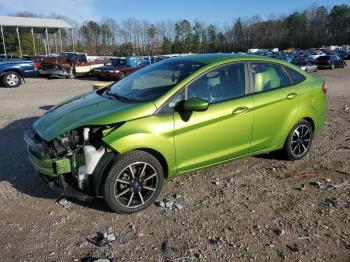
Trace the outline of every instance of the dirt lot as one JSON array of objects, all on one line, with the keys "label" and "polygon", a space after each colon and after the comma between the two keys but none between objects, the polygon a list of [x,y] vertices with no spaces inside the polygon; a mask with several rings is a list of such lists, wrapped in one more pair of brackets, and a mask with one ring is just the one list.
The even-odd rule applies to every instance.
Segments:
[{"label": "dirt lot", "polygon": [[[46,109],[64,99],[91,89],[92,80],[58,80],[28,79],[25,85],[17,89],[0,88],[0,261],[81,261],[89,261],[89,257],[114,259],[118,261],[275,261],[284,259],[288,261],[350,261],[350,255],[350,146],[350,67],[343,69],[320,71],[316,73],[328,82],[329,94],[329,112],[327,124],[315,139],[311,152],[305,159],[295,162],[278,160],[268,155],[249,158],[182,176],[167,182],[159,199],[167,198],[176,193],[180,197],[176,200],[184,207],[180,210],[162,208],[154,205],[143,212],[131,215],[119,215],[111,212],[101,199],[89,203],[71,202],[60,204],[55,201],[59,196],[51,192],[34,171],[27,159],[22,135],[24,130],[29,129],[36,118],[44,113]],[[116,240],[102,247],[96,246],[88,241],[97,232],[115,233]]]}]

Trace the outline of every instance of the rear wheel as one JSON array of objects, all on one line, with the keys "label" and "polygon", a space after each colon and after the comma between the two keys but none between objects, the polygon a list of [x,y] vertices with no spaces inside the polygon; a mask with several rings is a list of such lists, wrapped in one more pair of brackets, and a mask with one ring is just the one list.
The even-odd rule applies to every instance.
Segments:
[{"label": "rear wheel", "polygon": [[108,206],[114,211],[120,213],[131,213],[140,211],[144,209],[154,202],[161,190],[164,179],[164,173],[161,165],[157,159],[147,152],[141,151],[131,151],[129,153],[118,155],[114,163],[107,176],[104,186],[104,199]]},{"label": "rear wheel", "polygon": [[13,71],[8,71],[10,72],[5,72],[2,76],[2,80],[3,84],[7,87],[13,87],[11,88],[18,87],[21,83],[21,77],[18,73]]},{"label": "rear wheel", "polygon": [[283,149],[286,156],[289,160],[298,160],[303,158],[309,151],[312,143],[313,135],[313,131],[312,127],[309,122],[303,119],[294,126],[290,132],[288,136]]}]

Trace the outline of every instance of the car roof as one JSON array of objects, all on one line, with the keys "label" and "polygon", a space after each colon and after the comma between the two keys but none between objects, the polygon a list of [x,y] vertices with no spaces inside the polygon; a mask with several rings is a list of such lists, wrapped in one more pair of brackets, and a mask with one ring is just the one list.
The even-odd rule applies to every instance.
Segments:
[{"label": "car roof", "polygon": [[216,53],[214,54],[204,54],[188,55],[175,57],[168,59],[171,60],[178,60],[201,63],[208,65],[217,62],[224,61],[237,60],[235,61],[246,60],[254,60],[267,61],[274,62],[282,64],[285,64],[285,61],[264,56],[260,56],[247,54],[243,54],[221,53]]}]

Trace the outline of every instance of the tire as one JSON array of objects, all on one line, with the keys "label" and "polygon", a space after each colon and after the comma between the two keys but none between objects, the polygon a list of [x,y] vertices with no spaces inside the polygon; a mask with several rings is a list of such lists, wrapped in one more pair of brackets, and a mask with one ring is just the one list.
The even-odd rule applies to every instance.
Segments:
[{"label": "tire", "polygon": [[140,211],[144,209],[154,202],[160,193],[164,180],[164,171],[159,161],[155,157],[148,153],[143,151],[133,151],[123,154],[117,155],[113,164],[107,175],[104,186],[104,198],[106,203],[114,212],[121,213],[132,213]]},{"label": "tire", "polygon": [[298,160],[303,158],[309,151],[311,147],[313,136],[313,129],[310,123],[304,119],[300,121],[292,128],[286,140],[283,150],[285,155],[288,160]]},{"label": "tire", "polygon": [[12,71],[8,71],[3,74],[1,78],[3,83],[6,87],[14,88],[19,86],[21,83],[21,76],[16,72]]}]

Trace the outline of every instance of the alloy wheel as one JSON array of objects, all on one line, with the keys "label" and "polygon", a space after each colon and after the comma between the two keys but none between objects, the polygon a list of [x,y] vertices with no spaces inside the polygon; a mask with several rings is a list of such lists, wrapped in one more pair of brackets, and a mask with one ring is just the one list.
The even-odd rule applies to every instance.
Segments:
[{"label": "alloy wheel", "polygon": [[307,152],[310,145],[311,139],[311,133],[309,127],[305,125],[300,125],[294,130],[291,141],[291,147],[292,153],[296,156],[300,156],[306,153]]},{"label": "alloy wheel", "polygon": [[118,175],[114,185],[114,196],[117,202],[121,205],[127,208],[137,208],[147,203],[151,199],[155,192],[157,188],[158,184],[158,174],[153,166],[148,163],[144,162],[136,162],[129,165],[122,170]]}]

